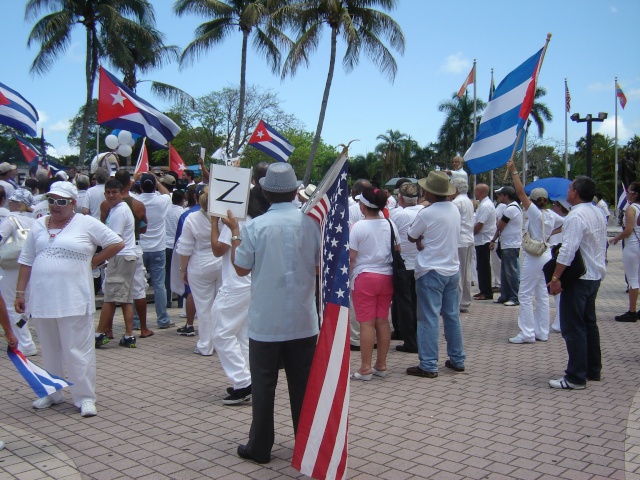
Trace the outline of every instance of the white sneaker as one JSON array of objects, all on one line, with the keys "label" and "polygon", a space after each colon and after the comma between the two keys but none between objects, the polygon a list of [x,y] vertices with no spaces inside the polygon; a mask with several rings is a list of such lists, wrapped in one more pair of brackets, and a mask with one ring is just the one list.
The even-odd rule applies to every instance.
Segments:
[{"label": "white sneaker", "polygon": [[0,441],[0,450],[4,449],[5,444],[4,443],[3,441]]},{"label": "white sneaker", "polygon": [[33,356],[37,355],[38,352],[36,347],[35,347],[32,349],[22,351],[23,355],[27,357]]},{"label": "white sneaker", "polygon": [[531,341],[527,340],[524,340],[519,334],[516,336],[508,339],[509,342],[513,344],[524,344],[535,343],[535,340]]},{"label": "white sneaker", "polygon": [[555,326],[551,326],[551,331],[557,333],[561,333],[561,330],[558,328],[553,327]]},{"label": "white sneaker", "polygon": [[543,342],[547,342],[548,340],[548,338],[544,338],[536,336],[535,339],[536,341]]},{"label": "white sneaker", "polygon": [[62,403],[64,400],[64,398],[53,399],[51,395],[45,397],[37,399],[32,403],[32,407],[36,409],[45,409],[50,407],[53,405]]},{"label": "white sneaker", "polygon": [[180,313],[179,316],[181,318],[186,318],[187,316],[187,314],[185,313]]},{"label": "white sneaker", "polygon": [[586,385],[582,385],[574,384],[569,382],[563,377],[555,380],[549,380],[549,387],[557,389],[570,389],[581,390],[586,388]]},{"label": "white sneaker", "polygon": [[94,402],[90,400],[86,400],[82,402],[81,407],[81,416],[84,417],[89,417],[96,416],[97,414],[97,410]]},{"label": "white sneaker", "polygon": [[514,302],[510,300],[507,301],[502,305],[507,306],[518,306],[519,304]]}]

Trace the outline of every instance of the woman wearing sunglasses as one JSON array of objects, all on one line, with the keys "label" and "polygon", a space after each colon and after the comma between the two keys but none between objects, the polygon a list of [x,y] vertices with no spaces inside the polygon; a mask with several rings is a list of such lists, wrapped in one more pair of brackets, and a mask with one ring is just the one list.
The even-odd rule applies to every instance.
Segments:
[{"label": "woman wearing sunglasses", "polygon": [[[20,267],[16,289],[15,309],[18,314],[29,312],[40,339],[44,368],[54,375],[63,377],[66,369],[71,384],[70,391],[74,405],[79,408],[83,417],[95,416],[97,412],[95,407],[96,367],[94,341],[94,323],[95,301],[91,270],[117,254],[124,246],[122,239],[102,223],[88,215],[76,214],[77,188],[67,181],[61,181],[53,184],[47,196],[49,215],[39,218],[33,225],[18,261]],[[33,402],[33,408],[42,409],[65,401],[61,390]],[[24,295],[29,284],[30,295]],[[95,253],[98,246],[103,248],[99,253]],[[55,285],[55,292],[50,294]]]}]

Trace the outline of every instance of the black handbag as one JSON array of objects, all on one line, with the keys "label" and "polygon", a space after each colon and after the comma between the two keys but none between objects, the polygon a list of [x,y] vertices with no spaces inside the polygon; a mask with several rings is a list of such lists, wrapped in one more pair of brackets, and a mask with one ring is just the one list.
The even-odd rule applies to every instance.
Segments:
[{"label": "black handbag", "polygon": [[389,223],[391,234],[391,247],[392,259],[393,279],[394,291],[404,290],[408,286],[407,277],[407,271],[405,263],[400,252],[395,249],[397,242],[391,221],[387,219]]},{"label": "black handbag", "polygon": [[[576,250],[574,258],[569,266],[566,267],[560,279],[562,289],[565,290],[575,283],[579,278],[586,274],[586,268],[580,249]],[[558,244],[551,248],[552,259],[543,266],[546,283],[550,283],[557,264],[557,257],[562,244]]]}]

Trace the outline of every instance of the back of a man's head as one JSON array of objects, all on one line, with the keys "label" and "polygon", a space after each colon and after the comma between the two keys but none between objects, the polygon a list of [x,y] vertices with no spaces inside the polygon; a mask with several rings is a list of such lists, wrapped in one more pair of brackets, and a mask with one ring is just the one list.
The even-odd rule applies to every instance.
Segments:
[{"label": "back of a man's head", "polygon": [[595,195],[596,189],[596,185],[594,181],[589,177],[585,176],[577,176],[573,182],[573,189],[578,195],[582,202],[591,202]]},{"label": "back of a man's head", "polygon": [[100,167],[95,170],[94,174],[94,178],[95,178],[97,184],[104,184],[109,178],[109,174],[107,170],[101,167]]},{"label": "back of a man's head", "polygon": [[124,189],[128,189],[130,185],[130,183],[131,175],[129,171],[125,169],[120,169],[115,173],[114,178],[117,180],[122,184]]}]

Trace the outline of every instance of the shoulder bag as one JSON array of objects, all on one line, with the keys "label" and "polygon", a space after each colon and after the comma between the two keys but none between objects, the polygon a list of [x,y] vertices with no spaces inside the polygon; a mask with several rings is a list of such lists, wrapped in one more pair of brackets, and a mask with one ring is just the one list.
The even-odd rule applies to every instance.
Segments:
[{"label": "shoulder bag", "polygon": [[[575,283],[579,278],[586,274],[586,268],[580,249],[576,249],[574,258],[571,263],[564,271],[560,279],[562,289],[565,290]],[[557,257],[562,244],[558,244],[551,248],[552,259],[543,266],[543,270],[545,277],[546,283],[550,283],[557,264]]]},{"label": "shoulder bag", "polygon": [[8,216],[5,221],[11,221],[14,225],[15,228],[11,236],[7,239],[5,243],[0,246],[0,268],[7,270],[8,269],[16,269],[20,266],[17,262],[29,232],[29,230],[23,228],[18,219],[14,216]]},{"label": "shoulder bag", "polygon": [[524,235],[522,241],[522,247],[524,251],[533,256],[539,257],[548,249],[548,245],[545,241],[545,228],[544,230],[545,222],[545,216],[544,211],[541,210],[542,228],[542,236],[543,240],[539,241],[532,239],[528,230]]},{"label": "shoulder bag", "polygon": [[400,291],[406,289],[408,284],[406,276],[407,272],[404,260],[401,255],[401,254],[396,248],[397,243],[393,227],[390,220],[387,219],[390,227],[391,235],[391,249],[392,259],[393,279],[394,291]]}]

